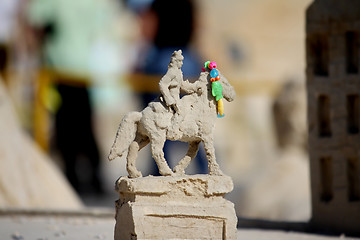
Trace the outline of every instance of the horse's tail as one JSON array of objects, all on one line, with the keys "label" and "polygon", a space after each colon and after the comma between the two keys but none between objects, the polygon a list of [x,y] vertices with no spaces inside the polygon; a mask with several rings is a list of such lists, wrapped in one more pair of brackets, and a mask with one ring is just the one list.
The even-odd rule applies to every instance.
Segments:
[{"label": "horse's tail", "polygon": [[110,161],[116,158],[117,157],[122,157],[127,151],[130,145],[134,140],[136,135],[137,128],[137,124],[141,118],[142,117],[142,113],[138,112],[130,112],[123,118],[118,129],[115,140],[109,154],[108,158]]}]

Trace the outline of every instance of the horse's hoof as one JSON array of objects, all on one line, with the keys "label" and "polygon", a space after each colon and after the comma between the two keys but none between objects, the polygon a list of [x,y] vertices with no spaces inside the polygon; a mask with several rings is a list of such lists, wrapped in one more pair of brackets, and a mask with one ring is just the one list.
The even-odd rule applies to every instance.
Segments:
[{"label": "horse's hoof", "polygon": [[179,171],[181,172],[175,171],[174,172],[173,176],[185,176],[185,174],[186,176],[185,171]]},{"label": "horse's hoof", "polygon": [[219,169],[212,169],[214,170],[209,170],[209,175],[222,176],[226,175]]},{"label": "horse's hoof", "polygon": [[184,169],[182,169],[178,167],[174,167],[173,172],[174,170],[174,175],[177,176],[181,176],[185,175],[185,173]]},{"label": "horse's hoof", "polygon": [[169,168],[170,169],[163,170],[159,170],[159,173],[163,176],[170,176],[174,175],[174,172]]},{"label": "horse's hoof", "polygon": [[142,177],[142,173],[139,171],[135,173],[129,173],[129,176],[127,177],[132,178],[137,178]]},{"label": "horse's hoof", "polygon": [[175,173],[171,176],[180,177],[186,175],[184,174],[173,172]]}]

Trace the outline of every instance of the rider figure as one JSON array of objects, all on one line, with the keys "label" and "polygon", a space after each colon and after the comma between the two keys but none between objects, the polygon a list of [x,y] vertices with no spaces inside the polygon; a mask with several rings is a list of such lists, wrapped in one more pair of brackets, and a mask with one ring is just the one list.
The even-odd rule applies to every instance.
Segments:
[{"label": "rider figure", "polygon": [[171,108],[174,112],[179,113],[179,109],[178,106],[180,98],[180,93],[181,83],[183,80],[183,75],[181,69],[183,62],[183,58],[181,50],[175,51],[171,57],[171,61],[170,61],[167,73],[163,77],[160,81],[159,84],[161,94],[166,105]]},{"label": "rider figure", "polygon": [[181,115],[180,89],[187,93],[191,93],[196,91],[196,84],[192,84],[187,80],[183,82],[183,74],[181,68],[183,64],[183,60],[182,51],[178,50],[173,53],[171,57],[171,60],[169,64],[167,73],[162,78],[159,83],[160,91],[162,95],[162,98],[165,103],[170,109],[170,111],[173,111],[174,115],[172,119],[173,126],[175,130],[179,128],[178,124],[183,120],[183,117],[180,117]]}]

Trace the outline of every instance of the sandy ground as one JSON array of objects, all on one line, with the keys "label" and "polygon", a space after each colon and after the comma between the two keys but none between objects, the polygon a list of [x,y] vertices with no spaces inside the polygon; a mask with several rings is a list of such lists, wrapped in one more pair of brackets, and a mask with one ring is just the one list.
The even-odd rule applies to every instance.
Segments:
[{"label": "sandy ground", "polygon": [[[74,212],[62,213],[51,212],[45,213],[30,212],[20,213],[10,213],[2,212],[0,215],[0,238],[3,240],[44,240],[89,239],[99,239],[108,240],[113,239],[113,230],[115,222],[112,211],[106,210],[94,210],[90,211],[73,213]],[[295,232],[289,232],[277,230],[243,229],[238,229],[237,239],[256,240],[320,240],[343,239],[360,239],[347,237],[343,235],[339,236],[326,236]]]}]

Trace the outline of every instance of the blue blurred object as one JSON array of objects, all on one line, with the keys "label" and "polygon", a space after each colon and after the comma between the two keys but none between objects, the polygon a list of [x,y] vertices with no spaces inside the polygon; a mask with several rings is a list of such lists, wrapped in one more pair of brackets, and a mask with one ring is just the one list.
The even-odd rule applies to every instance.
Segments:
[{"label": "blue blurred object", "polygon": [[126,7],[132,11],[136,13],[138,13],[142,12],[148,8],[152,3],[155,0],[125,0]]}]

